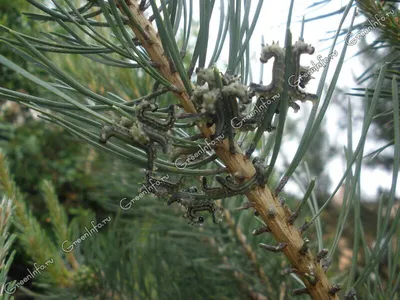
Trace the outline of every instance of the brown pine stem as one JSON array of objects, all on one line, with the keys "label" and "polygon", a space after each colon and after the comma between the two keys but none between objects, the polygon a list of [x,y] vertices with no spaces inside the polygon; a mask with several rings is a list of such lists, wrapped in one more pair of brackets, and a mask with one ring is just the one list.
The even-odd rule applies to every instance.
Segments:
[{"label": "brown pine stem", "polygon": [[[315,299],[339,299],[337,294],[331,295],[329,292],[332,287],[324,271],[309,250],[302,256],[299,251],[302,249],[304,242],[299,230],[292,225],[288,225],[288,210],[284,210],[279,203],[277,199],[266,185],[264,188],[257,187],[246,194],[249,201],[253,203],[255,208],[261,217],[270,229],[275,238],[278,243],[287,243],[287,247],[283,250],[291,265],[299,271],[299,276],[304,283],[311,297]],[[160,39],[151,23],[139,8],[138,2],[133,0],[119,0],[126,2],[134,18],[134,23],[128,24],[147,52],[152,61],[156,64],[161,75],[178,89],[174,93],[179,100],[183,108],[190,113],[198,113],[185,90],[184,85],[178,73],[170,71],[170,66],[168,58],[164,55],[164,51]],[[230,173],[247,180],[255,174],[255,170],[251,161],[246,158],[237,146],[237,154],[230,154],[228,142],[226,139],[215,151],[219,158],[224,162]],[[209,138],[212,133],[212,129],[208,128],[204,125],[199,125],[198,127],[205,137]],[[312,274],[316,280],[315,284],[310,283],[305,274]],[[272,218],[272,214],[268,214],[269,210],[276,212]],[[141,35],[144,30],[145,36]]]}]

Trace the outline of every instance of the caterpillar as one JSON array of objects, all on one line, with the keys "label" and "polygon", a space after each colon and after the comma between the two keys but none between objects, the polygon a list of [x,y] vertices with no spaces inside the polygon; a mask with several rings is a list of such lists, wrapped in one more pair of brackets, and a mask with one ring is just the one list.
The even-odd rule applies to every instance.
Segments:
[{"label": "caterpillar", "polygon": [[215,130],[214,135],[210,138],[215,139],[218,137],[227,135],[229,142],[229,149],[232,154],[236,153],[234,141],[235,133],[231,125],[231,120],[241,118],[240,112],[245,109],[244,105],[248,104],[252,101],[248,94],[247,87],[240,83],[240,76],[228,74],[223,75],[215,68],[207,68],[205,69],[199,68],[195,71],[198,77],[198,84],[194,90],[191,98],[197,110],[205,114],[207,121],[207,126],[210,127],[215,124]]},{"label": "caterpillar", "polygon": [[[250,86],[251,94],[258,96],[256,107],[263,105],[265,99],[270,99],[278,95],[278,101],[271,101],[262,115],[258,114],[246,121],[250,129],[252,124],[256,124],[258,128],[249,148],[246,152],[248,159],[254,151],[264,131],[270,131],[275,129],[271,126],[274,115],[280,111],[277,111],[280,95],[283,90],[283,86],[285,78],[285,50],[279,46],[279,42],[275,43],[273,41],[272,45],[267,45],[263,46],[260,58],[261,63],[267,63],[273,57],[275,58],[272,71],[272,80],[270,84],[265,86],[261,84],[251,83]],[[301,38],[293,45],[292,52],[292,62],[294,66],[293,74],[289,78],[288,94],[289,98],[289,106],[293,108],[296,113],[301,107],[293,101],[298,100],[304,102],[308,100],[313,102],[318,99],[317,95],[305,92],[300,89],[307,85],[312,78],[303,76],[299,79],[300,75],[307,73],[307,68],[300,65],[300,56],[303,54],[314,54],[315,48],[310,45],[306,44]]]},{"label": "caterpillar", "polygon": [[138,120],[142,123],[157,130],[165,132],[172,128],[176,120],[175,115],[175,108],[173,104],[168,107],[168,119],[164,122],[159,121],[159,119],[149,117],[146,113],[147,111],[154,112],[158,111],[158,106],[150,103],[146,101],[143,101],[135,107],[136,112]]},{"label": "caterpillar", "polygon": [[311,55],[315,52],[315,48],[308,44],[304,43],[304,40],[299,38],[299,39],[294,45],[292,53],[293,63],[295,67],[293,77],[294,75],[294,79],[298,81],[298,83],[291,87],[295,89],[291,89],[292,94],[290,95],[292,99],[299,100],[305,102],[306,100],[313,101],[317,100],[318,98],[316,95],[309,93],[304,92],[298,88],[300,87],[304,88],[307,83],[311,80],[311,77],[303,79],[303,77],[299,80],[298,80],[301,73],[305,73],[306,68],[300,65],[300,56],[303,54],[307,54]]},{"label": "caterpillar", "polygon": [[[272,71],[272,80],[270,84],[266,86],[254,83],[250,84],[250,88],[257,93],[262,94],[264,97],[269,98],[282,91],[284,80],[285,58],[285,50],[279,46],[279,42],[275,43],[273,41],[272,45],[267,45],[263,47],[260,59],[261,63],[267,63],[271,57],[275,58]],[[300,56],[303,54],[314,54],[315,48],[310,45],[305,43],[303,39],[299,39],[293,46],[292,53],[292,60],[294,67],[293,75],[289,77],[291,82],[290,87],[290,97],[294,100],[300,100],[303,102],[307,100],[314,101],[318,98],[316,95],[302,92],[298,87],[304,88],[312,78],[310,77],[298,80],[301,74],[305,74],[307,72],[307,68],[300,65]]]}]

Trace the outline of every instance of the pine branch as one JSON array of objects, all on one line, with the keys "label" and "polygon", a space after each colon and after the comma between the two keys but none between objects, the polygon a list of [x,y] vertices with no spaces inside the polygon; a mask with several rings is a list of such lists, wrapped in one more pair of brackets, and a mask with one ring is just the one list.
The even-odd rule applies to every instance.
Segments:
[{"label": "pine branch", "polygon": [[4,155],[0,152],[0,189],[4,191],[5,196],[12,200],[15,207],[15,219],[14,223],[19,230],[18,238],[22,243],[28,254],[33,259],[34,263],[41,264],[49,260],[53,260],[52,264],[46,270],[46,274],[50,274],[51,281],[61,286],[67,286],[69,283],[69,272],[62,259],[59,255],[59,251],[45,233],[36,219],[29,211],[22,196],[20,191],[11,177],[9,173]]},{"label": "pine branch", "polygon": [[[307,288],[307,292],[315,299],[339,299],[336,294],[330,295],[331,286],[325,273],[310,251],[302,252],[304,243],[303,238],[299,230],[288,224],[289,210],[282,207],[279,203],[276,197],[267,186],[263,187],[259,186],[245,194],[248,200],[254,204],[255,208],[261,217],[270,229],[278,243],[283,243],[287,245],[281,250],[289,260],[293,267],[297,269],[299,276]],[[178,73],[171,70],[170,65],[163,48],[162,43],[150,21],[146,18],[136,2],[128,0],[124,0],[130,11],[133,20],[130,20],[129,25],[133,32],[147,52],[152,61],[156,64],[161,75],[177,89],[174,93],[186,111],[195,114],[197,112],[190,99],[183,82]],[[246,180],[250,179],[256,172],[250,160],[245,157],[239,150],[236,154],[232,154],[229,150],[229,145],[227,139],[215,151],[218,156],[224,163],[231,174],[238,175]],[[209,138],[213,132],[208,128],[203,125],[197,125],[205,137]],[[121,4],[119,7],[122,13],[124,13]],[[314,279],[310,281],[310,274]]]},{"label": "pine branch", "polygon": [[382,3],[370,0],[356,0],[357,5],[360,9],[366,16],[369,19],[367,24],[365,25],[376,26],[381,30],[383,38],[393,46],[400,45],[399,22],[399,12],[396,7],[392,5],[390,10],[385,8]]},{"label": "pine branch", "polygon": [[224,210],[224,214],[225,220],[227,224],[231,230],[236,236],[241,246],[254,267],[256,271],[257,275],[260,279],[266,286],[267,291],[272,295],[273,293],[273,288],[270,281],[266,275],[264,271],[257,260],[257,256],[253,248],[246,242],[246,237],[235,223],[233,218],[229,211]]},{"label": "pine branch", "polygon": [[[268,300],[268,298],[253,290],[248,284],[244,282],[243,278],[243,274],[242,274],[238,271],[234,271],[234,275],[237,280],[242,288],[242,289],[246,290],[251,300]],[[231,267],[227,256],[224,256],[223,259],[224,264],[228,267]]]},{"label": "pine branch", "polygon": [[[3,198],[0,204],[0,282],[2,283],[0,289],[0,299],[2,300],[15,299],[8,294],[14,289],[15,282],[7,282],[7,274],[9,270],[15,254],[15,249],[10,253],[11,247],[16,237],[14,233],[10,235],[9,230],[12,222],[13,212],[12,201],[4,197]],[[7,259],[6,258],[7,255],[9,255]]]},{"label": "pine branch", "polygon": [[[257,292],[247,283],[245,281],[242,273],[236,270],[234,270],[234,266],[230,263],[229,258],[226,256],[222,256],[222,259],[225,266],[230,269],[233,269],[233,274],[242,289],[249,295],[250,299],[257,300],[267,300],[268,298]],[[215,238],[207,238],[208,242],[215,248],[217,248],[220,254],[222,254],[222,252],[218,246],[217,242],[216,242]],[[267,288],[268,292],[272,295],[274,291],[271,291],[271,286],[268,279],[266,279],[265,283],[267,283]],[[230,216],[225,215],[225,219],[234,222]],[[257,271],[258,274],[263,273],[262,269],[259,270],[261,271]],[[224,210],[224,214],[228,213],[229,214],[226,210]],[[233,224],[235,223],[231,223],[229,225]],[[262,277],[261,280],[263,280]]]},{"label": "pine branch", "polygon": [[[49,212],[50,218],[54,228],[58,245],[61,245],[63,241],[68,240],[68,219],[64,209],[61,205],[59,201],[55,192],[54,187],[48,180],[44,180],[41,185],[41,189]],[[70,263],[74,270],[78,270],[79,265],[72,251],[66,254],[68,262]]]}]

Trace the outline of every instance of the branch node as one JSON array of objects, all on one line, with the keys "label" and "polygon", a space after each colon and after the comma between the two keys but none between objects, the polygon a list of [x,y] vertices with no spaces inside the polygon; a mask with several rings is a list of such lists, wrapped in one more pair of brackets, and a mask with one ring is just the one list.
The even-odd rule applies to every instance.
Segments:
[{"label": "branch node", "polygon": [[310,240],[308,238],[304,238],[303,240],[304,242],[300,250],[299,251],[300,255],[306,255],[309,249],[308,244],[309,246]]},{"label": "branch node", "polygon": [[251,208],[255,206],[255,204],[251,202],[247,202],[245,203],[241,206],[234,209],[236,211],[240,211],[245,210]]},{"label": "branch node", "polygon": [[[288,222],[289,225],[293,225],[293,224],[299,215],[302,210],[302,209],[307,202],[307,201],[310,196],[315,185],[315,180],[312,180],[308,188],[306,193],[301,201],[298,206],[294,213],[289,217]],[[309,227],[306,227],[303,231],[307,229]],[[308,223],[308,221],[305,222]]]},{"label": "branch node", "polygon": [[307,279],[310,284],[312,285],[316,285],[317,281],[317,277],[316,279],[315,274],[311,273],[313,274],[305,273],[304,275]]},{"label": "branch node", "polygon": [[290,267],[283,269],[281,273],[283,275],[288,275],[294,273],[298,273],[298,269]]},{"label": "branch node", "polygon": [[280,252],[281,252],[287,247],[288,243],[282,242],[274,246],[269,245],[262,243],[260,243],[259,246],[260,247],[267,250],[275,253]]},{"label": "branch node", "polygon": [[168,61],[171,74],[178,72],[176,70],[175,64],[171,58],[169,57],[168,56]]},{"label": "branch node", "polygon": [[282,207],[285,213],[286,217],[290,218],[291,214],[292,214],[290,209],[288,205],[284,203],[285,204],[281,204]]},{"label": "branch node", "polygon": [[277,212],[275,208],[276,207],[271,206],[268,208],[268,216],[271,218],[275,218],[276,214],[277,216]]},{"label": "branch node", "polygon": [[300,233],[301,234],[302,234],[309,228],[312,223],[311,222],[307,220],[302,226],[301,225],[299,229]]},{"label": "branch node", "polygon": [[237,171],[237,172],[234,173],[233,176],[236,180],[241,181],[245,180],[246,178],[242,173]]},{"label": "branch node", "polygon": [[161,64],[157,62],[151,61],[151,63],[150,63],[152,67],[157,68],[155,69],[160,69],[161,68]]},{"label": "branch node", "polygon": [[259,235],[263,233],[267,233],[272,231],[271,230],[268,226],[263,226],[265,227],[261,227],[252,231],[252,234],[255,235]]},{"label": "branch node", "polygon": [[147,7],[146,6],[146,2],[148,1],[144,0],[141,0],[139,6],[139,10],[141,11],[145,11]]},{"label": "branch node", "polygon": [[356,295],[356,292],[354,288],[352,288],[345,294],[344,299],[346,300],[350,300],[355,299]]},{"label": "branch node", "polygon": [[331,263],[331,259],[323,259],[322,263],[322,267],[325,273],[327,271]]},{"label": "branch node", "polygon": [[288,182],[289,178],[288,176],[284,176],[279,183],[276,189],[275,190],[275,196],[278,196],[279,194],[283,189],[287,182]]},{"label": "branch node", "polygon": [[318,263],[327,256],[327,255],[329,251],[328,249],[324,248],[325,249],[321,249],[317,254],[317,261]]},{"label": "branch node", "polygon": [[294,289],[292,292],[292,296],[297,296],[305,294],[309,294],[309,293],[307,289],[308,288],[297,288],[299,289]]},{"label": "branch node", "polygon": [[330,288],[329,293],[329,294],[333,296],[334,295],[339,291],[341,290],[341,285],[339,284],[335,284]]},{"label": "branch node", "polygon": [[298,216],[298,212],[297,211],[293,213],[289,216],[289,217],[287,221],[288,225],[293,225]]}]

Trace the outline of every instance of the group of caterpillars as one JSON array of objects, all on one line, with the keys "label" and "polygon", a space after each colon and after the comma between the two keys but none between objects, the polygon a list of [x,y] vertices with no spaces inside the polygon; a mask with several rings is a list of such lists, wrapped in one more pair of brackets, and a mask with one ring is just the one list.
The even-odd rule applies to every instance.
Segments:
[{"label": "group of caterpillars", "polygon": [[237,184],[230,175],[225,178],[219,175],[215,176],[215,180],[219,183],[220,187],[209,186],[206,177],[201,177],[201,190],[194,186],[181,190],[182,178],[175,183],[170,182],[152,177],[150,172],[146,172],[146,184],[154,186],[154,182],[157,182],[157,187],[151,192],[159,197],[169,197],[167,204],[170,205],[176,202],[185,208],[185,212],[184,217],[188,219],[190,224],[202,224],[205,218],[196,214],[201,211],[207,211],[212,215],[213,221],[216,224],[216,212],[222,212],[222,209],[215,202],[215,200],[227,198],[238,195],[242,195],[246,193],[256,186],[264,185],[266,181],[264,174],[265,169],[262,161],[256,158],[253,161],[256,172],[253,177],[241,184]]},{"label": "group of caterpillars", "polygon": [[[301,38],[292,46],[292,63],[294,67],[293,74],[289,78],[289,104],[295,111],[299,111],[299,106],[293,101],[298,100],[304,102],[308,100],[313,102],[318,99],[317,95],[302,91],[312,78],[311,76],[303,76],[308,72],[308,68],[300,65],[300,56],[303,54],[314,54],[315,48],[310,45],[305,43]],[[273,41],[272,45],[267,45],[263,46],[260,60],[262,63],[266,63],[273,57],[274,57],[272,82],[266,86],[254,83],[250,84],[250,88],[255,94],[259,94],[263,98],[268,99],[281,92],[282,92],[285,78],[284,76],[285,64],[285,49],[279,46],[279,42],[275,43]]]},{"label": "group of caterpillars", "polygon": [[[259,132],[270,131],[274,129],[272,125],[272,120],[275,114],[279,113],[278,104],[280,100],[280,94],[283,90],[285,78],[285,49],[280,47],[278,42],[271,45],[263,45],[260,61],[265,64],[272,58],[274,58],[272,80],[270,84],[265,86],[261,84],[252,83],[247,87],[240,83],[240,77],[228,74],[222,75],[213,68],[203,69],[197,69],[198,84],[193,91],[192,99],[198,111],[204,115],[208,126],[215,125],[215,130],[214,137],[221,135],[227,136],[229,140],[230,152],[234,155],[235,151],[234,141],[235,129],[242,131],[254,131],[257,127]],[[303,54],[314,54],[315,48],[300,39],[293,45],[291,60],[294,67],[288,87],[289,106],[297,112],[300,107],[293,101],[298,100],[304,102],[308,100],[313,102],[318,99],[317,95],[302,91],[312,78],[311,76],[302,76],[308,72],[308,68],[300,65],[300,56]],[[247,106],[252,103],[252,98],[256,96],[257,100],[253,109],[267,106],[260,112],[253,113],[247,111],[247,115],[252,115],[248,119],[245,114]],[[241,124],[240,128],[234,127],[232,121]],[[246,153],[250,156],[254,149],[249,149]],[[256,145],[258,141],[256,137],[252,144]],[[256,136],[260,137],[260,133]]]},{"label": "group of caterpillars", "polygon": [[156,112],[159,107],[146,101],[143,101],[135,107],[137,121],[123,116],[114,124],[103,124],[101,130],[99,140],[100,143],[106,143],[110,137],[114,137],[145,151],[147,155],[148,162],[147,167],[150,171],[153,169],[156,156],[155,142],[160,145],[164,153],[168,152],[169,141],[165,133],[174,126],[175,120],[175,108],[173,104],[168,107],[168,116],[166,120],[162,121],[148,116],[145,112]]},{"label": "group of caterpillars", "polygon": [[[232,154],[236,152],[234,139],[235,135],[235,129],[232,125],[232,120],[241,121],[240,131],[252,131],[257,129],[257,133],[245,155],[249,158],[254,150],[259,139],[263,132],[272,130],[272,120],[275,114],[279,113],[278,102],[282,99],[275,100],[276,96],[283,92],[285,77],[285,49],[280,47],[278,42],[263,46],[260,61],[265,64],[274,57],[272,82],[265,86],[261,84],[252,83],[247,87],[240,82],[240,77],[229,74],[222,74],[215,68],[197,68],[197,84],[193,91],[191,99],[198,112],[195,116],[188,114],[188,118],[196,117],[210,127],[215,126],[214,134],[210,139],[218,141],[221,136],[229,139],[229,149]],[[158,106],[145,100],[135,105],[135,117],[122,116],[118,121],[112,124],[103,124],[100,132],[99,143],[105,143],[112,137],[145,151],[147,158],[147,179],[154,179],[149,175],[153,170],[156,157],[156,143],[160,146],[163,152],[167,153],[169,149],[169,138],[168,131],[176,125],[175,105],[171,105],[162,111],[168,114],[163,120],[150,114],[161,111]],[[255,163],[257,172],[254,177],[241,184],[236,184],[232,177],[223,178],[217,175],[215,179],[222,187],[208,187],[206,178],[203,177],[202,189],[199,193],[196,188],[179,189],[181,181],[173,183],[163,181],[155,193],[159,196],[171,195],[168,201],[168,205],[177,202],[186,208],[185,217],[193,224],[203,223],[203,217],[196,214],[200,211],[207,211],[211,213],[215,223],[215,212],[219,209],[213,200],[225,198],[245,193],[256,185],[264,184],[264,169],[259,162]],[[302,90],[309,82],[312,76],[303,76],[309,69],[300,65],[300,55],[305,54],[314,54],[315,48],[300,39],[292,46],[293,82],[297,84],[289,84],[289,106],[296,111],[300,108],[294,101],[314,101],[318,99],[316,95],[307,93]],[[255,95],[257,100],[253,109],[269,103],[264,111],[251,114],[248,109]],[[188,154],[186,149],[178,147],[178,156]],[[206,164],[217,157],[213,155],[203,160]],[[198,134],[193,137],[187,139],[193,141],[203,136]],[[194,165],[200,165],[197,161]]]}]

